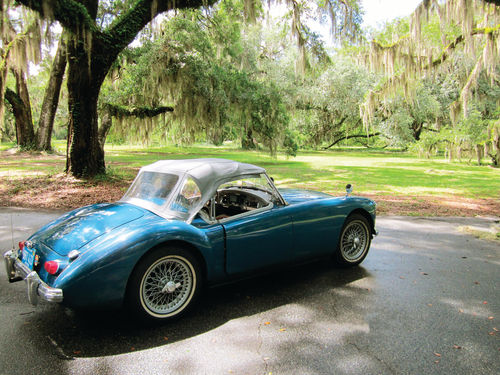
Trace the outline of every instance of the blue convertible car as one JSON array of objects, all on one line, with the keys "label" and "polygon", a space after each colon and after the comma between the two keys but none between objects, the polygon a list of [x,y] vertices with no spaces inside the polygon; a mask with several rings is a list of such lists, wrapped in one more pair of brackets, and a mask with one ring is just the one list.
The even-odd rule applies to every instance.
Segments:
[{"label": "blue convertible car", "polygon": [[26,280],[29,300],[35,305],[39,299],[51,302],[59,302],[75,308],[126,306],[145,319],[169,319],[184,313],[197,297],[203,285],[213,285],[256,273],[267,268],[328,256],[343,266],[357,265],[366,257],[375,231],[375,203],[369,199],[347,195],[339,197],[313,191],[276,188],[264,169],[254,165],[221,159],[193,159],[189,160],[163,160],[142,168],[124,197],[116,203],[87,206],[68,213],[42,228],[25,241],[19,243],[19,249],[4,253],[9,281]]}]

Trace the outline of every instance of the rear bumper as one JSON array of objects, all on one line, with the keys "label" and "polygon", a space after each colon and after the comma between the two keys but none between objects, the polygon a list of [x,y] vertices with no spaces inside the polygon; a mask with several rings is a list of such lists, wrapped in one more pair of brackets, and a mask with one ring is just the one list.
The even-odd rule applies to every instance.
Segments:
[{"label": "rear bumper", "polygon": [[24,280],[26,281],[29,301],[35,306],[38,302],[39,297],[40,298],[48,302],[63,302],[63,293],[62,289],[54,288],[49,286],[44,282],[40,278],[36,272],[31,270],[19,259],[17,251],[12,250],[4,253],[4,259],[7,272],[7,276],[10,282],[14,282]]}]

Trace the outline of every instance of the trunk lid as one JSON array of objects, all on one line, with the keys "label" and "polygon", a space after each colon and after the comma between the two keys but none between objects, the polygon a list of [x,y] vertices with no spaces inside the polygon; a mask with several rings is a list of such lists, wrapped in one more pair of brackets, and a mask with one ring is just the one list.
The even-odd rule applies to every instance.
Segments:
[{"label": "trunk lid", "polygon": [[120,226],[142,217],[144,214],[143,210],[134,206],[127,204],[107,204],[103,205],[96,205],[87,207],[68,217],[54,225],[49,225],[45,230],[43,229],[37,233],[32,237],[33,241],[41,242],[60,255],[65,257],[72,250],[77,250],[91,241],[112,230]]}]

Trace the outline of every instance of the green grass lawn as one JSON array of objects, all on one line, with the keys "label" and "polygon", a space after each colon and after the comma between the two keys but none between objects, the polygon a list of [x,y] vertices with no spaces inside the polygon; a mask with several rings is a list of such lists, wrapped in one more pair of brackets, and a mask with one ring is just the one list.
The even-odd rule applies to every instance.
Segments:
[{"label": "green grass lawn", "polygon": [[307,188],[333,193],[342,193],[347,183],[352,183],[359,194],[363,193],[418,196],[422,195],[445,196],[453,195],[468,198],[500,198],[500,170],[485,166],[480,167],[466,163],[450,162],[440,159],[420,159],[410,154],[393,152],[354,150],[344,150],[301,152],[294,159],[281,156],[274,158],[264,152],[252,152],[226,147],[197,146],[185,148],[173,147],[161,147],[144,149],[127,146],[109,146],[106,151],[106,160],[112,173],[123,173],[130,178],[136,173],[134,169],[161,159],[172,159],[205,157],[226,158],[259,165],[265,168],[280,186]]},{"label": "green grass lawn", "polygon": [[[265,152],[255,151],[244,151],[230,146],[220,147],[197,145],[189,147],[177,147],[173,146],[144,148],[139,146],[123,145],[106,145],[106,161],[110,177],[130,180],[134,177],[139,167],[161,159],[172,159],[205,157],[226,158],[264,166],[280,187],[297,187],[314,189],[336,194],[342,194],[347,183],[353,183],[356,194],[372,194],[402,196],[411,196],[417,199],[422,196],[453,196],[465,198],[489,198],[498,199],[500,195],[500,170],[486,166],[478,166],[464,162],[451,162],[441,159],[420,159],[408,153],[357,149],[299,152],[298,156],[290,159],[282,155],[273,158]],[[65,164],[64,156],[44,158],[36,154],[22,154],[0,159],[0,176],[14,178],[25,175],[54,175],[63,171]],[[56,142],[54,146],[58,152],[63,154],[65,150],[65,142]],[[0,150],[7,150],[12,144],[0,145]]]}]

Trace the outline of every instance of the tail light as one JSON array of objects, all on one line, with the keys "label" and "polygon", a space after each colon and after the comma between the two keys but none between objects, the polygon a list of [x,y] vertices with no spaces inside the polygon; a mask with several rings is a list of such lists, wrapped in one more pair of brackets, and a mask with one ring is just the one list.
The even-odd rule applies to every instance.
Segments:
[{"label": "tail light", "polygon": [[25,241],[21,241],[18,243],[19,249],[22,251],[23,250],[25,245]]},{"label": "tail light", "polygon": [[44,267],[45,269],[49,274],[54,275],[59,271],[59,263],[55,261],[48,261],[44,263]]}]

